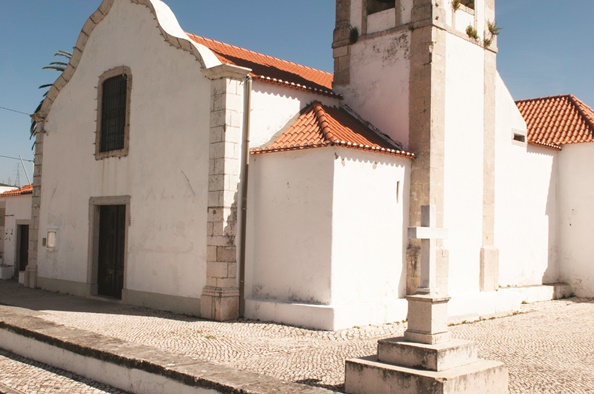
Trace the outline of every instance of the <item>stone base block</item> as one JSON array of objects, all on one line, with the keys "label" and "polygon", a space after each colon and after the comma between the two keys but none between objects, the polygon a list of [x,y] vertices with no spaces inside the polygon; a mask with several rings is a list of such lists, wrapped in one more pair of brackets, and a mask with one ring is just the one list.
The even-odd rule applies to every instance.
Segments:
[{"label": "stone base block", "polygon": [[384,363],[406,367],[415,368],[433,371],[442,371],[474,363],[478,360],[477,353],[477,347],[473,341],[461,340],[455,339],[442,344],[431,345],[406,341],[403,337],[378,340],[378,353],[377,357],[379,361]]},{"label": "stone base block", "polygon": [[[38,287],[37,282],[37,267],[35,266],[31,267],[30,263],[26,268],[24,272],[24,286],[27,287],[32,288],[36,288]],[[19,283],[21,279],[19,275],[19,277]]]},{"label": "stone base block", "polygon": [[239,290],[236,288],[223,288],[206,286],[203,290],[201,300],[200,313],[202,318],[218,321],[223,321],[236,320],[239,316]]},{"label": "stone base block", "polygon": [[18,283],[26,287],[27,286],[26,277],[26,272],[24,271],[19,271],[18,276]]},{"label": "stone base block", "polygon": [[0,279],[3,280],[11,279],[13,275],[14,271],[13,272],[14,267],[10,266],[8,266],[0,265]]},{"label": "stone base block", "polygon": [[433,344],[446,342],[450,340],[450,336],[448,330],[448,313],[447,304],[450,298],[447,296],[436,294],[422,294],[419,293],[406,297],[408,304],[408,328],[404,335],[406,339],[412,342],[419,342],[429,344]]},{"label": "stone base block", "polygon": [[452,393],[461,394],[502,394],[508,392],[508,371],[503,363],[495,361],[479,360],[471,364],[439,372],[421,370],[381,363],[374,357],[346,360],[345,391],[350,394],[378,394],[382,393],[423,394],[448,394]]},{"label": "stone base block", "polygon": [[553,299],[560,299],[570,297],[573,295],[573,290],[571,286],[567,284],[563,283],[556,283],[551,285],[554,287],[554,292]]}]

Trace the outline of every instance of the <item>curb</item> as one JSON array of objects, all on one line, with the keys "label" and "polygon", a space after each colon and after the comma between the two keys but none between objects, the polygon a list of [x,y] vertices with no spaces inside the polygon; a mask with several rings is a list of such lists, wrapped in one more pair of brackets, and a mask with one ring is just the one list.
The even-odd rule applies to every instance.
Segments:
[{"label": "curb", "polygon": [[[143,345],[136,344],[78,329],[63,326],[34,317],[14,314],[5,314],[0,322],[0,328],[4,333],[0,338],[0,347],[13,353],[91,378],[105,384],[127,391],[146,392],[148,386],[153,393],[169,393],[174,385],[178,391],[183,386],[187,392],[256,394],[271,393],[308,393],[315,394],[330,393],[331,391],[295,383],[282,381],[268,376],[217,365]],[[98,375],[88,376],[90,371]],[[8,390],[11,394],[17,392]]]}]

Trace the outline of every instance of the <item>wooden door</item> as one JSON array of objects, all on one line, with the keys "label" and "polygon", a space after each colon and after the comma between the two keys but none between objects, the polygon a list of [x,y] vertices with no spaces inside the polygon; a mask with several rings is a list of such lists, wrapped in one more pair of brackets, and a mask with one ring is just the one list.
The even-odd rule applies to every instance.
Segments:
[{"label": "wooden door", "polygon": [[98,294],[121,299],[124,275],[125,237],[126,205],[106,205],[100,207],[99,226],[98,265]]}]

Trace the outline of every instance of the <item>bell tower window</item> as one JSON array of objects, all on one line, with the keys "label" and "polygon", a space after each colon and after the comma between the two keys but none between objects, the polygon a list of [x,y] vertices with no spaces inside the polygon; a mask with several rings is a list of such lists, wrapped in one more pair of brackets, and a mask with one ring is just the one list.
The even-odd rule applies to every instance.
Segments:
[{"label": "bell tower window", "polygon": [[369,15],[389,9],[394,8],[395,8],[395,0],[368,0],[367,5],[367,14]]},{"label": "bell tower window", "polygon": [[467,7],[471,9],[475,9],[475,0],[460,0],[460,3]]}]

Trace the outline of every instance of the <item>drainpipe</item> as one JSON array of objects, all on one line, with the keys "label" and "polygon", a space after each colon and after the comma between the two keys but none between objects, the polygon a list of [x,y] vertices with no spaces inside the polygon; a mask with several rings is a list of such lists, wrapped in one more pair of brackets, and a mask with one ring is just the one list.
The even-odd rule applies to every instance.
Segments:
[{"label": "drainpipe", "polygon": [[247,213],[249,161],[250,124],[251,99],[252,87],[252,78],[248,75],[245,80],[244,89],[244,137],[242,153],[242,173],[243,175],[241,193],[241,218],[240,239],[239,278],[239,315],[243,317],[245,310],[245,272],[246,266],[245,261],[246,253]]}]

